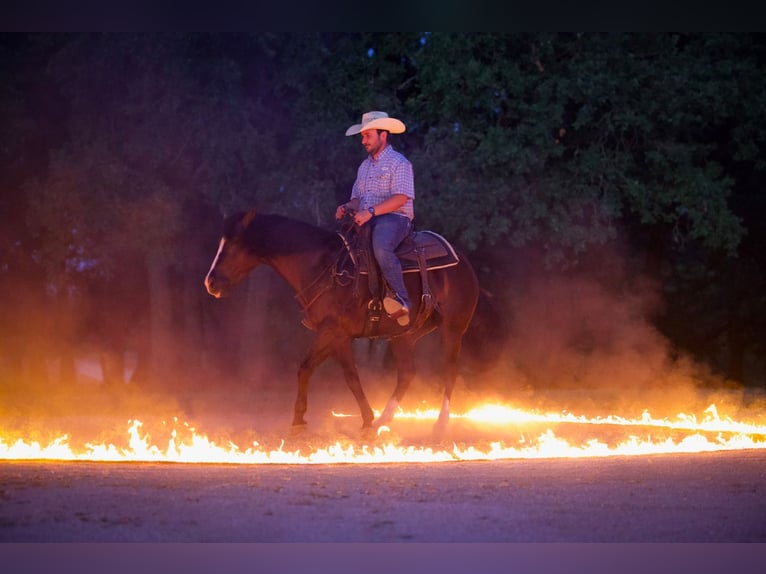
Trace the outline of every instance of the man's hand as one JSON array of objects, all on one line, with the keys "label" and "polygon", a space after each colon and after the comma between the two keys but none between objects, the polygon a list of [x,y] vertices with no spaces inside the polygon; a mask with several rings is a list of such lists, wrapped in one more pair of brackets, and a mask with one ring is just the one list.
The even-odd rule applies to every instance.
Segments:
[{"label": "man's hand", "polygon": [[346,205],[348,204],[343,204],[339,206],[338,206],[336,210],[335,217],[336,220],[340,220],[342,218],[350,211],[348,206]]},{"label": "man's hand", "polygon": [[357,212],[354,217],[354,221],[358,226],[362,226],[373,218],[373,216],[370,212],[365,210],[366,211]]}]

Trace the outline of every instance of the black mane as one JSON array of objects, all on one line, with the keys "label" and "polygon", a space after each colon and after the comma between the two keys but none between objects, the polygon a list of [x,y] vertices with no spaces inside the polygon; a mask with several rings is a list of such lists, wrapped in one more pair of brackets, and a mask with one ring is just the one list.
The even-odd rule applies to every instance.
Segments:
[{"label": "black mane", "polygon": [[278,214],[256,213],[246,227],[242,224],[246,216],[244,212],[227,217],[224,223],[224,237],[228,239],[235,239],[239,237],[255,252],[261,255],[276,255],[327,249],[336,247],[340,241],[336,233],[302,221],[288,218]]}]

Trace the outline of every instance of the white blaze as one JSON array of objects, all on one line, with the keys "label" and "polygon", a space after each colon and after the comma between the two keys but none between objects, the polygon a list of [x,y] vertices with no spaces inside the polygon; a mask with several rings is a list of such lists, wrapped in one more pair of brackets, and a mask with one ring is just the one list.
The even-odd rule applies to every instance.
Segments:
[{"label": "white blaze", "polygon": [[[209,282],[210,275],[216,266],[225,245],[225,239],[221,238],[219,242],[219,247],[214,259],[208,272],[206,275],[204,283],[209,292],[210,291]],[[217,294],[214,296],[218,296]]]}]

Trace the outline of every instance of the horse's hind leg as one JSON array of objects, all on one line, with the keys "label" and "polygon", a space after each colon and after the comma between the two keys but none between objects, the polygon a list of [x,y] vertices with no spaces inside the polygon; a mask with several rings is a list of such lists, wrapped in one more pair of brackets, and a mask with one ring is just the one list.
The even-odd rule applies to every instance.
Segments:
[{"label": "horse's hind leg", "polygon": [[458,375],[458,362],[461,349],[462,335],[460,331],[451,331],[443,327],[442,338],[444,353],[444,370],[443,374],[444,386],[444,391],[441,409],[435,427],[436,432],[445,430],[449,421],[450,413],[450,403],[452,394]]},{"label": "horse's hind leg", "polygon": [[413,350],[415,342],[407,337],[403,337],[390,340],[390,347],[395,359],[397,370],[397,383],[393,393],[381,414],[375,422],[375,426],[380,426],[388,423],[392,420],[412,381],[415,375],[415,366]]},{"label": "horse's hind leg", "polygon": [[362,419],[362,428],[368,428],[372,427],[374,415],[362,387],[357,369],[350,338],[345,340],[338,340],[335,346],[335,355],[342,368],[347,385],[351,391],[355,398],[359,407]]}]

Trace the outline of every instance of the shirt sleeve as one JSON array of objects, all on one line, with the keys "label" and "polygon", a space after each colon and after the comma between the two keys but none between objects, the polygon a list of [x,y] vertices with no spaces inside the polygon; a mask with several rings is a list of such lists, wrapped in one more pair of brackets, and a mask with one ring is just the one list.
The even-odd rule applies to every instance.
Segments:
[{"label": "shirt sleeve", "polygon": [[394,171],[392,182],[391,191],[394,194],[403,194],[413,200],[415,196],[414,189],[414,177],[412,164],[406,159],[397,165]]}]

